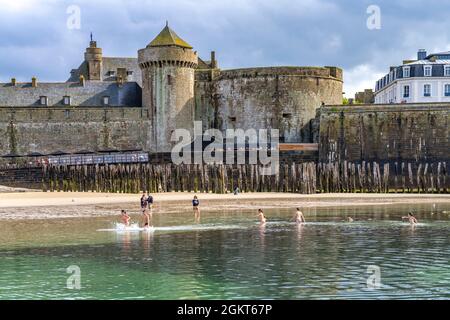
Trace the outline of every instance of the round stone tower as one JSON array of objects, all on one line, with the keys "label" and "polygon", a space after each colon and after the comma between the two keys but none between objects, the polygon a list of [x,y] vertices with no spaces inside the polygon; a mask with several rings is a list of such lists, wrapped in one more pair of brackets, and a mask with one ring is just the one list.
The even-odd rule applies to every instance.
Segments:
[{"label": "round stone tower", "polygon": [[86,49],[85,56],[85,60],[87,64],[88,73],[87,75],[88,80],[102,80],[102,49],[97,47],[97,42],[92,40],[91,37],[90,46]]},{"label": "round stone tower", "polygon": [[194,97],[194,71],[198,64],[198,57],[196,52],[192,51],[192,46],[177,36],[175,32],[166,25],[159,35],[145,48],[138,51],[138,62],[142,72],[142,99],[143,107],[147,109],[151,124],[151,131],[149,145],[150,151],[159,152],[170,152],[175,142],[171,142],[172,132],[176,129],[186,129],[190,131],[192,136],[195,106]]}]

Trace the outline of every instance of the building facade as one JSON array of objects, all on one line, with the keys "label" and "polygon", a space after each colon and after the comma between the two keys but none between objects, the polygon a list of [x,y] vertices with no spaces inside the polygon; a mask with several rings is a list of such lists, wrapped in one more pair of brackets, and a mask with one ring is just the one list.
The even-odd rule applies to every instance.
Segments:
[{"label": "building facade", "polygon": [[450,52],[444,52],[427,55],[426,50],[419,50],[417,60],[410,61],[406,61],[400,66],[390,68],[390,72],[375,83],[375,104],[381,104],[406,103],[422,103],[445,102],[450,102]]}]

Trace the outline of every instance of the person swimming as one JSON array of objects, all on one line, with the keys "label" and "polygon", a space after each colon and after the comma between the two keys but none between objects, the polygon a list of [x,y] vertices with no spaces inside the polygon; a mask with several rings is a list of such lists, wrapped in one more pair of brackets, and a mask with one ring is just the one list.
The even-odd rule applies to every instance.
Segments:
[{"label": "person swimming", "polygon": [[266,218],[264,214],[262,209],[259,209],[258,212],[258,217],[260,221],[261,225],[262,224],[266,223]]},{"label": "person swimming", "polygon": [[409,223],[413,225],[418,223],[418,221],[414,216],[412,213],[413,212],[409,212],[407,216],[403,216],[402,219],[403,220],[407,219],[409,222]]},{"label": "person swimming", "polygon": [[121,210],[121,217],[122,221],[125,226],[129,226],[130,224],[130,217],[125,210]]},{"label": "person swimming", "polygon": [[195,220],[198,221],[200,220],[200,216],[199,201],[197,196],[195,195],[192,201],[193,209],[195,217]]},{"label": "person swimming", "polygon": [[303,214],[300,210],[300,208],[297,208],[296,214],[295,214],[293,219],[296,223],[301,224],[301,223],[305,223],[306,221]]}]

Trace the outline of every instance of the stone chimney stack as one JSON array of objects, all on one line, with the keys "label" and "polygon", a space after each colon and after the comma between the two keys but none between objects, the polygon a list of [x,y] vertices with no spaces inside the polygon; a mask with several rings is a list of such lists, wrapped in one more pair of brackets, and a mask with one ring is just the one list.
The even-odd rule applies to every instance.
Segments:
[{"label": "stone chimney stack", "polygon": [[16,86],[16,78],[12,78],[11,80],[11,84],[12,86]]},{"label": "stone chimney stack", "polygon": [[417,55],[417,60],[425,60],[427,56],[427,53],[425,49],[419,49]]},{"label": "stone chimney stack", "polygon": [[37,86],[37,78],[35,77],[32,78],[32,83],[31,84],[33,88],[36,88]]},{"label": "stone chimney stack", "polygon": [[211,68],[216,69],[218,67],[217,62],[215,55],[215,51],[211,51]]}]

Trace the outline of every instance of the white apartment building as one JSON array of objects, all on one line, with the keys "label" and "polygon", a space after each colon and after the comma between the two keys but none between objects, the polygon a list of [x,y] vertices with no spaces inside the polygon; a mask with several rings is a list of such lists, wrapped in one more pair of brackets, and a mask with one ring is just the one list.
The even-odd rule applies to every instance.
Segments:
[{"label": "white apartment building", "polygon": [[375,83],[375,104],[405,103],[447,102],[450,102],[450,52],[445,52],[427,55],[425,50],[419,50],[418,55],[418,59],[413,61],[404,61],[403,65],[396,67],[392,67],[389,73]]}]

